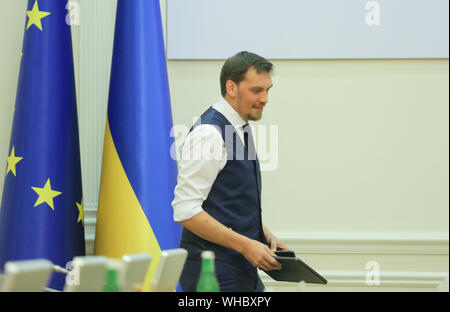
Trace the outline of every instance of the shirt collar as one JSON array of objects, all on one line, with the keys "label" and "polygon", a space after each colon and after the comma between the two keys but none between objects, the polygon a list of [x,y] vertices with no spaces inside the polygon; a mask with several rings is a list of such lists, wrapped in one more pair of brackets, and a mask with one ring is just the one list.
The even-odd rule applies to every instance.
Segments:
[{"label": "shirt collar", "polygon": [[247,123],[234,109],[222,96],[219,101],[213,105],[213,108],[217,110],[219,112],[236,128],[242,127]]}]

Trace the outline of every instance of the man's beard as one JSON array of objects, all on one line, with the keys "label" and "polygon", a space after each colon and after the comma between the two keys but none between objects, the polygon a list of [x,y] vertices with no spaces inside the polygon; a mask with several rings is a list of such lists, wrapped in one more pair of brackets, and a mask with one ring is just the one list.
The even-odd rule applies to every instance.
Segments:
[{"label": "man's beard", "polygon": [[[262,118],[262,114],[259,116],[253,116],[251,113],[253,108],[253,104],[250,111],[247,115],[246,113],[246,119],[250,121],[257,121],[261,119]],[[238,92],[238,97],[237,101],[238,107],[242,107],[241,104],[242,103],[240,94]]]}]

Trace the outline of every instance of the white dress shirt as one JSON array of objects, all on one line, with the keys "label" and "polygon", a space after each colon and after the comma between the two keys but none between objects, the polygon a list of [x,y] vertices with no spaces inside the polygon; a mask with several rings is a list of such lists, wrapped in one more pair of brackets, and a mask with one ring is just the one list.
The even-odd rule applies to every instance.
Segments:
[{"label": "white dress shirt", "polygon": [[[202,124],[195,127],[186,137],[180,153],[178,175],[178,182],[174,192],[175,197],[172,203],[174,211],[174,220],[178,222],[190,219],[197,214],[203,211],[202,204],[206,199],[219,172],[225,167],[227,160],[227,154],[225,143],[219,130],[215,126],[208,124]],[[221,113],[233,126],[238,134],[242,142],[244,142],[244,133],[243,126],[247,123],[223,97],[211,107]]]}]

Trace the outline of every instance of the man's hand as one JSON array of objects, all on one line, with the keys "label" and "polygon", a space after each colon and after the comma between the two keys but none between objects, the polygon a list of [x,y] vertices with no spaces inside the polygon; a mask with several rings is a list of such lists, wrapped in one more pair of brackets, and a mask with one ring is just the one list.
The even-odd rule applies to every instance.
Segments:
[{"label": "man's hand", "polygon": [[270,250],[268,246],[258,241],[249,238],[241,234],[235,232],[229,228],[223,225],[204,211],[185,221],[180,221],[180,224],[184,226],[197,235],[202,238],[212,242],[234,250],[240,253],[255,267],[264,269],[266,271],[275,269],[280,267],[280,263],[272,257],[275,256],[274,252]]},{"label": "man's hand", "polygon": [[275,235],[273,235],[267,227],[263,226],[263,230],[266,240],[272,251],[283,250],[289,250],[288,246],[283,243],[280,241],[278,239]]},{"label": "man's hand", "polygon": [[230,229],[219,222],[204,211],[187,220],[178,222],[182,225],[200,237],[204,239],[234,250],[240,253],[255,267],[263,269],[267,271],[280,268],[280,263],[274,259],[275,253],[271,248],[286,250],[288,249],[287,246],[277,240],[275,236],[265,227],[263,229],[267,241],[271,247],[270,249],[267,245],[255,240],[251,239]]},{"label": "man's hand", "polygon": [[254,266],[268,271],[276,269],[281,269],[281,264],[272,257],[276,255],[272,250],[268,248],[268,246],[258,241],[254,240],[248,240],[243,249],[242,253],[247,260]]}]

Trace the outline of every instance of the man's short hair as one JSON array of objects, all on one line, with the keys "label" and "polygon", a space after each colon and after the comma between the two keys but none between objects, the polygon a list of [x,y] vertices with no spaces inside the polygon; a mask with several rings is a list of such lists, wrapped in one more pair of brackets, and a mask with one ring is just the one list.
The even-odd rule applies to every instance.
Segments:
[{"label": "man's short hair", "polygon": [[273,65],[271,62],[260,56],[250,52],[242,51],[231,57],[226,60],[222,68],[220,77],[221,93],[224,98],[226,94],[226,82],[230,80],[238,84],[244,79],[245,75],[250,67],[254,67],[258,73],[263,72],[272,73]]}]

